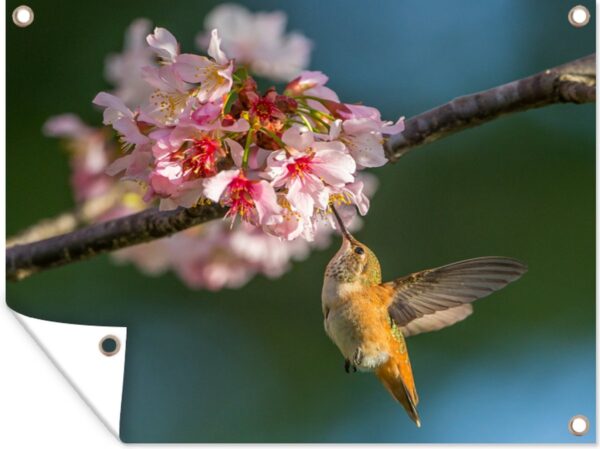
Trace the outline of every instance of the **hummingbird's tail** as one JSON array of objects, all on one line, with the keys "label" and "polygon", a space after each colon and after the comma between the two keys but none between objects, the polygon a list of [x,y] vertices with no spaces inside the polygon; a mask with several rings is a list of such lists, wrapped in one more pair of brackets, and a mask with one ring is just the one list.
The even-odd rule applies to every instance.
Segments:
[{"label": "hummingbird's tail", "polygon": [[410,363],[406,349],[389,358],[387,362],[376,368],[375,373],[385,387],[396,400],[403,406],[407,413],[417,426],[421,428],[421,421],[416,407],[418,403],[418,397],[415,386]]}]

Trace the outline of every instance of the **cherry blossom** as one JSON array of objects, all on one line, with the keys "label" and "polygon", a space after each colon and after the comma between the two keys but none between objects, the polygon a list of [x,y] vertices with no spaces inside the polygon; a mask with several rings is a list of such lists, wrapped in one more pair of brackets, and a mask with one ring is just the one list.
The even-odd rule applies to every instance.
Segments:
[{"label": "cherry blossom", "polygon": [[220,141],[214,138],[211,134],[205,133],[174,146],[168,143],[162,145],[158,144],[153,147],[153,152],[155,160],[153,168],[149,176],[149,183],[150,189],[147,193],[147,199],[156,196],[161,198],[161,209],[169,209],[179,206],[190,207],[196,204],[203,192],[203,179],[217,175],[217,163],[225,154]]},{"label": "cherry blossom", "polygon": [[174,69],[174,65],[164,65],[160,67],[150,66],[144,67],[142,71],[142,76],[145,81],[155,89],[140,107],[140,120],[159,127],[175,125],[178,121],[180,116],[186,109],[194,94],[192,86],[184,82],[180,75]]},{"label": "cherry blossom", "polygon": [[329,201],[329,192],[328,187],[342,187],[346,184],[354,181],[354,174],[356,168],[356,164],[352,157],[346,153],[345,146],[340,142],[333,141],[327,142],[315,142],[312,133],[305,129],[292,127],[283,134],[282,141],[287,145],[289,149],[273,152],[269,158],[267,164],[268,175],[275,187],[286,187],[288,192],[286,197],[290,204],[305,218],[312,217],[315,207],[325,211],[328,207]]},{"label": "cherry blossom", "polygon": [[78,204],[108,191],[115,182],[104,172],[111,157],[114,153],[114,145],[106,141],[106,135],[102,130],[93,128],[85,124],[80,118],[73,114],[64,114],[49,118],[44,125],[43,129],[44,135],[62,138],[68,141],[68,146],[71,156],[71,186],[75,199]]},{"label": "cherry blossom", "polygon": [[195,93],[199,101],[215,101],[221,98],[229,92],[232,86],[233,82],[232,76],[233,72],[233,61],[228,59],[223,52],[220,47],[221,40],[216,29],[211,32],[211,38],[208,49],[208,54],[212,59],[202,56],[191,54],[183,54],[177,57],[177,62],[174,68],[184,81],[191,83],[201,83],[201,88]]},{"label": "cherry blossom", "polygon": [[296,96],[299,95],[306,95],[316,97],[321,99],[339,102],[339,97],[333,90],[325,86],[325,85],[329,79],[326,75],[319,71],[305,71],[301,73],[286,86],[286,91]]},{"label": "cherry blossom", "polygon": [[134,114],[124,103],[121,99],[113,95],[101,91],[93,100],[94,104],[105,107],[103,118],[103,123],[107,125],[112,125],[115,130],[119,133],[123,141],[128,144],[144,144],[149,141],[148,137],[142,134],[139,129]]},{"label": "cherry blossom", "polygon": [[254,224],[271,225],[277,222],[281,209],[277,202],[275,191],[269,183],[263,180],[250,180],[239,170],[226,170],[207,180],[204,185],[204,195],[209,199],[229,207],[227,215],[234,217],[238,214],[244,220]]},{"label": "cherry blossom", "polygon": [[[289,81],[307,66],[312,46],[311,42],[304,36],[298,33],[284,34],[287,18],[283,12],[264,12],[252,13],[242,6],[234,4],[226,3],[216,7],[205,19],[205,26],[208,30],[219,29],[223,36],[222,46],[227,54],[238,63],[249,67],[251,71],[259,75],[279,81]],[[200,48],[206,48],[209,41],[209,34],[204,32],[198,36],[197,41]]]},{"label": "cherry blossom", "polygon": [[176,62],[179,52],[179,45],[176,39],[166,28],[156,27],[153,33],[148,35],[146,38],[147,43],[154,53],[161,59],[164,64],[172,63]]},{"label": "cherry blossom", "polygon": [[[157,26],[151,34],[148,20],[136,20],[128,29],[123,53],[109,57],[105,74],[115,86],[111,92],[98,92],[92,103],[103,108],[103,123],[113,129],[91,127],[73,115],[61,115],[48,121],[44,128],[45,134],[63,139],[71,150],[72,184],[75,200],[83,209],[100,200],[105,206],[87,218],[91,223],[119,217],[153,207],[165,210],[214,202],[227,208],[225,219],[213,221],[166,238],[116,252],[115,260],[132,262],[145,273],[156,275],[171,269],[190,287],[215,290],[240,287],[258,273],[275,278],[290,268],[290,261],[303,259],[313,249],[327,246],[337,225],[330,212],[333,204],[350,230],[360,226],[360,216],[368,213],[375,182],[364,169],[385,165],[384,143],[388,136],[403,131],[403,118],[393,122],[383,120],[377,108],[345,102],[327,85],[328,77],[320,71],[305,71],[311,44],[301,35],[284,33],[286,17],[281,12],[252,14],[243,7],[227,4],[217,7],[205,22],[211,33],[202,33],[207,54],[188,53],[169,30]],[[272,87],[260,91],[254,75],[289,81],[282,91]]]},{"label": "cherry blossom", "polygon": [[154,65],[154,55],[152,49],[146,44],[146,36],[151,29],[151,22],[146,19],[137,19],[127,28],[123,52],[119,54],[111,54],[106,58],[105,67],[105,78],[116,87],[112,93],[123,101],[127,106],[132,107],[141,103],[152,91],[152,87],[142,79],[141,74],[142,67]]},{"label": "cherry blossom", "polygon": [[126,179],[134,179],[147,186],[143,199],[148,202],[158,200],[161,209],[192,206],[204,199],[218,202],[229,208],[227,218],[239,218],[283,239],[314,239],[318,218],[330,212],[329,202],[337,198],[354,205],[362,215],[367,212],[369,200],[362,194],[361,182],[355,183],[355,172],[366,167],[379,167],[387,162],[383,148],[384,136],[402,129],[402,119],[395,123],[383,121],[376,108],[342,103],[336,93],[327,86],[328,77],[319,71],[301,72],[280,94],[272,87],[260,93],[254,79],[242,69],[234,80],[235,64],[221,48],[222,41],[216,28],[212,31],[207,56],[181,52],[179,43],[168,30],[158,27],[146,38],[150,48],[163,61],[161,66],[152,65],[142,68],[142,78],[156,90],[134,112],[115,96],[101,92],[93,102],[105,107],[104,122],[113,126],[130,152],[113,163],[107,171],[112,174],[123,172]]},{"label": "cherry blossom", "polygon": [[402,116],[396,123],[390,122],[382,121],[378,110],[368,107],[360,105],[345,105],[350,112],[340,111],[339,114],[347,119],[341,123],[341,127],[337,124],[332,130],[332,137],[337,138],[346,144],[350,152],[360,167],[379,167],[387,163],[383,145],[385,140],[383,135],[392,135],[400,132],[404,130],[404,119]]}]

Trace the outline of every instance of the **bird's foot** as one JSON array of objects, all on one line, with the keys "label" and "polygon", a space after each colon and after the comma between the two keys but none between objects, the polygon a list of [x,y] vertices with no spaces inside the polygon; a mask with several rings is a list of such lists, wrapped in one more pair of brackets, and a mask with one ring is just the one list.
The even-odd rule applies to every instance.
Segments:
[{"label": "bird's foot", "polygon": [[356,368],[356,366],[360,366],[363,360],[363,356],[362,351],[360,347],[358,347],[355,352],[354,356],[353,357],[353,364]]},{"label": "bird's foot", "polygon": [[357,370],[356,366],[350,362],[351,361],[347,359],[346,358],[344,367],[346,373],[350,373],[350,369],[352,369],[352,372],[356,372]]}]

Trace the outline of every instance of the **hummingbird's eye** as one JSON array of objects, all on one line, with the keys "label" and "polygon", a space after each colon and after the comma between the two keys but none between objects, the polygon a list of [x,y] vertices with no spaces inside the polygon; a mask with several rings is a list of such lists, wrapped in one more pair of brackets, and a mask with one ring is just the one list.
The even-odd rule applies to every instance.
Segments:
[{"label": "hummingbird's eye", "polygon": [[354,252],[359,255],[363,255],[364,253],[364,249],[362,247],[358,246],[354,248]]}]

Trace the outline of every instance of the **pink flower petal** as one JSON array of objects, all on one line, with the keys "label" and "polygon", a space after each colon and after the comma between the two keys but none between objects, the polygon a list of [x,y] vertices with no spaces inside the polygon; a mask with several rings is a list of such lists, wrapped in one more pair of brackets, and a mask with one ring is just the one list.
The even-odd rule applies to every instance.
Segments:
[{"label": "pink flower petal", "polygon": [[282,141],[287,145],[294,149],[300,151],[304,151],[308,147],[314,142],[314,138],[312,133],[306,128],[302,127],[293,126],[284,132],[282,136]]},{"label": "pink flower petal", "polygon": [[287,199],[305,219],[312,217],[314,210],[315,201],[313,197],[317,191],[323,188],[323,184],[317,185],[306,179],[302,180],[301,178],[295,178],[288,184],[288,190]]},{"label": "pink flower petal", "polygon": [[349,155],[336,150],[320,150],[316,155],[312,168],[314,173],[321,177],[324,181],[333,186],[342,186],[349,182],[353,182],[354,178],[353,174],[356,169],[356,164],[353,158]]},{"label": "pink flower petal", "polygon": [[144,144],[149,142],[149,138],[141,133],[135,121],[125,117],[116,120],[113,124],[113,128],[122,135],[126,142],[134,144]]},{"label": "pink flower petal", "polygon": [[217,102],[209,102],[199,106],[192,114],[191,117],[196,124],[201,125],[207,125],[214,122],[219,116],[221,112],[223,105]]},{"label": "pink flower petal", "polygon": [[110,176],[113,176],[127,169],[133,159],[133,155],[127,155],[122,157],[115,160],[107,167],[105,172]]},{"label": "pink flower petal", "polygon": [[[400,117],[396,123],[392,125],[393,124],[387,124],[383,126],[382,125],[381,131],[383,134],[392,135],[397,134],[401,132],[405,129],[404,117]],[[390,123],[392,122],[387,122]]]},{"label": "pink flower petal", "polygon": [[149,45],[160,58],[169,62],[175,62],[176,58],[179,53],[179,45],[176,39],[169,31],[164,28],[156,27],[153,34],[148,35],[146,39]]},{"label": "pink flower petal", "polygon": [[206,57],[192,54],[183,54],[178,57],[177,63],[173,66],[175,70],[185,82],[198,83],[204,81],[206,77],[206,70],[209,70],[215,64]]},{"label": "pink flower petal", "polygon": [[360,167],[379,167],[385,165],[388,161],[386,157],[382,142],[382,135],[378,132],[368,132],[349,137],[347,139],[348,147],[352,156]]},{"label": "pink flower petal", "polygon": [[212,177],[205,180],[204,183],[204,195],[209,199],[216,202],[220,201],[222,195],[225,190],[232,180],[238,176],[240,172],[239,170],[225,170]]},{"label": "pink flower petal", "polygon": [[351,193],[352,199],[354,203],[357,207],[360,214],[364,216],[368,211],[370,205],[370,201],[364,192],[364,185],[363,181],[358,180],[353,183],[349,184],[344,188]]},{"label": "pink flower petal", "polygon": [[259,223],[265,225],[270,225],[276,223],[277,221],[281,221],[281,208],[278,204],[276,194],[272,186],[267,182],[263,180],[253,184],[252,195],[259,220]]},{"label": "pink flower petal", "polygon": [[221,40],[218,33],[218,29],[213,29],[211,33],[211,39],[209,43],[208,52],[207,50],[208,55],[214,59],[218,64],[222,65],[226,65],[229,61],[224,52],[220,48],[221,44]]},{"label": "pink flower petal", "polygon": [[99,92],[93,100],[93,103],[99,106],[105,107],[103,124],[111,125],[115,121],[122,117],[127,117],[133,119],[133,113],[124,103],[121,99],[111,94],[104,92]]},{"label": "pink flower petal", "polygon": [[241,167],[242,165],[243,156],[244,150],[242,146],[238,142],[233,140],[234,139],[226,138],[225,142],[229,150],[234,162],[237,167]]},{"label": "pink flower petal", "polygon": [[55,116],[49,118],[43,125],[43,133],[48,136],[53,137],[63,137],[74,138],[74,139],[82,137],[93,131],[93,129],[85,124],[76,114],[63,114]]}]

